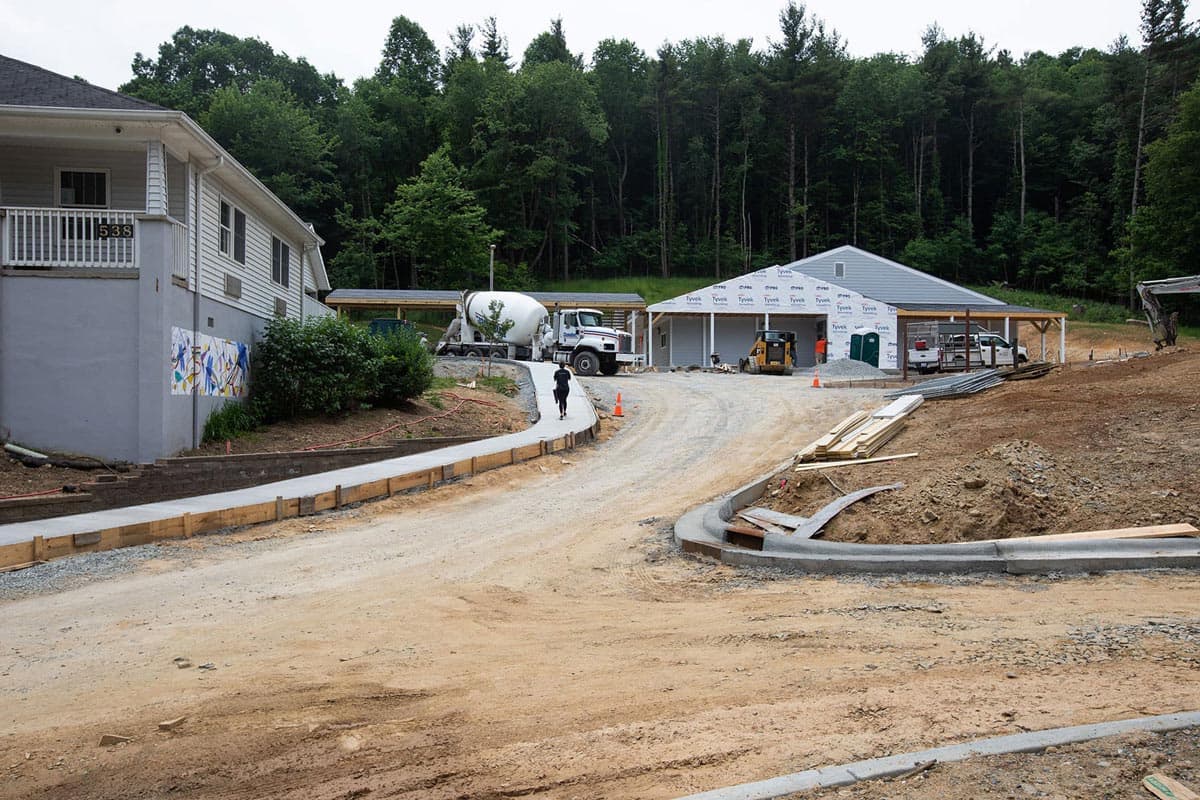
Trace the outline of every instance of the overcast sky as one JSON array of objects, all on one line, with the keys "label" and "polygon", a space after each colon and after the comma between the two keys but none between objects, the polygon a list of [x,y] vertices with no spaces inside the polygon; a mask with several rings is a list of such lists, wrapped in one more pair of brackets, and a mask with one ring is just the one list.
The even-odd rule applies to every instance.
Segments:
[{"label": "overcast sky", "polygon": [[[594,0],[590,2],[530,0],[507,4],[477,0],[398,2],[370,0],[204,0],[198,3],[139,0],[13,0],[5,9],[0,26],[0,53],[111,89],[131,79],[130,63],[137,52],[156,59],[158,46],[182,26],[219,29],[241,37],[257,37],[294,58],[304,57],[322,73],[333,71],[348,84],[373,72],[393,16],[404,15],[421,25],[442,52],[458,24],[479,22],[494,15],[516,62],[531,39],[548,28],[549,19],[562,16],[569,48],[589,60],[595,43],[607,38],[629,38],[651,56],[662,43],[718,34],[730,39],[751,38],[759,50],[778,37],[778,15],[787,0]],[[806,8],[840,33],[852,55],[863,56],[885,51],[913,54],[919,51],[921,33],[934,21],[952,38],[974,30],[990,46],[1010,50],[1016,57],[1039,49],[1055,55],[1072,46],[1106,48],[1122,33],[1137,45],[1140,0],[994,0],[985,4],[960,0],[810,0]],[[1188,19],[1196,21],[1198,4],[1193,4]]]}]

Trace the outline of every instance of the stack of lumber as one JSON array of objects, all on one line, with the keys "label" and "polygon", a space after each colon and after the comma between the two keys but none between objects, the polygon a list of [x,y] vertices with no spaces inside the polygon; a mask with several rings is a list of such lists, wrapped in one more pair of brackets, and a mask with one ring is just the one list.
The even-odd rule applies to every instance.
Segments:
[{"label": "stack of lumber", "polygon": [[924,398],[918,394],[906,394],[873,413],[857,412],[843,420],[823,436],[811,443],[798,453],[797,461],[824,461],[869,458],[903,429],[906,423],[905,418],[923,402]]},{"label": "stack of lumber", "polygon": [[1028,362],[1007,370],[1003,374],[1004,380],[1021,380],[1039,378],[1051,372],[1055,367],[1055,365],[1047,362]]}]

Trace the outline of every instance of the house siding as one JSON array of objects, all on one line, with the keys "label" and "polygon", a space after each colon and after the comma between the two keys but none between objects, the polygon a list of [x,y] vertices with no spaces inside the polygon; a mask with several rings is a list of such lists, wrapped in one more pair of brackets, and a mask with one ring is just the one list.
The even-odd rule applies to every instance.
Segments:
[{"label": "house siding", "polygon": [[0,145],[0,183],[3,187],[3,203],[10,206],[53,207],[57,206],[55,175],[56,168],[105,169],[110,170],[109,207],[115,210],[144,211],[146,206],[146,190],[145,186],[146,158],[145,147],[143,143],[137,150],[115,150],[31,147]]},{"label": "house siding", "polygon": [[[299,290],[296,283],[300,268],[299,249],[295,241],[284,237],[263,223],[251,205],[210,178],[205,178],[200,222],[201,250],[203,261],[201,289],[203,296],[245,312],[269,319],[275,316],[275,298],[287,299],[287,314],[289,318],[298,318],[300,313]],[[222,197],[246,214],[246,261],[244,265],[219,251],[219,207]],[[273,236],[288,244],[291,254],[292,287],[284,287],[272,281],[271,240]],[[234,298],[225,293],[225,274],[232,275],[241,281],[241,298]]]}]

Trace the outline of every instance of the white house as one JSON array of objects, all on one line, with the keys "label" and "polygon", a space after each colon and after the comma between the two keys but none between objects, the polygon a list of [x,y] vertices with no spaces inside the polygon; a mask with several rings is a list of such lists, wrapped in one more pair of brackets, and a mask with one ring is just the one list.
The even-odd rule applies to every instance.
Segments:
[{"label": "white house", "polygon": [[250,349],[270,318],[331,313],[315,299],[318,291],[329,289],[317,234],[187,116],[0,55],[0,437],[32,447],[144,462],[194,446],[210,411],[246,393]]},{"label": "white house", "polygon": [[[725,362],[734,363],[748,352],[759,329],[789,330],[796,334],[797,366],[812,366],[815,362],[815,342],[820,335],[827,336],[829,360],[849,357],[854,333],[876,333],[879,338],[879,368],[898,369],[902,366],[900,352],[909,322],[970,317],[973,321],[1002,330],[1007,337],[1014,332],[1013,322],[1030,322],[1041,332],[1043,354],[1048,326],[1056,323],[1065,339],[1065,314],[1012,305],[852,246],[844,246],[783,266],[774,266],[718,283],[650,306],[650,341],[647,354],[649,363],[659,366],[708,365],[714,352]],[[1060,340],[1060,355],[1066,343]]]}]

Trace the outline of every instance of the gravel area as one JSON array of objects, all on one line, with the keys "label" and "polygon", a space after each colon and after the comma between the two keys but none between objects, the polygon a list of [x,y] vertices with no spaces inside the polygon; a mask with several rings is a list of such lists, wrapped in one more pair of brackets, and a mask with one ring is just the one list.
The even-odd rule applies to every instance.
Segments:
[{"label": "gravel area", "polygon": [[891,377],[887,372],[864,362],[850,359],[835,359],[819,366],[819,374],[824,379],[879,379]]}]

